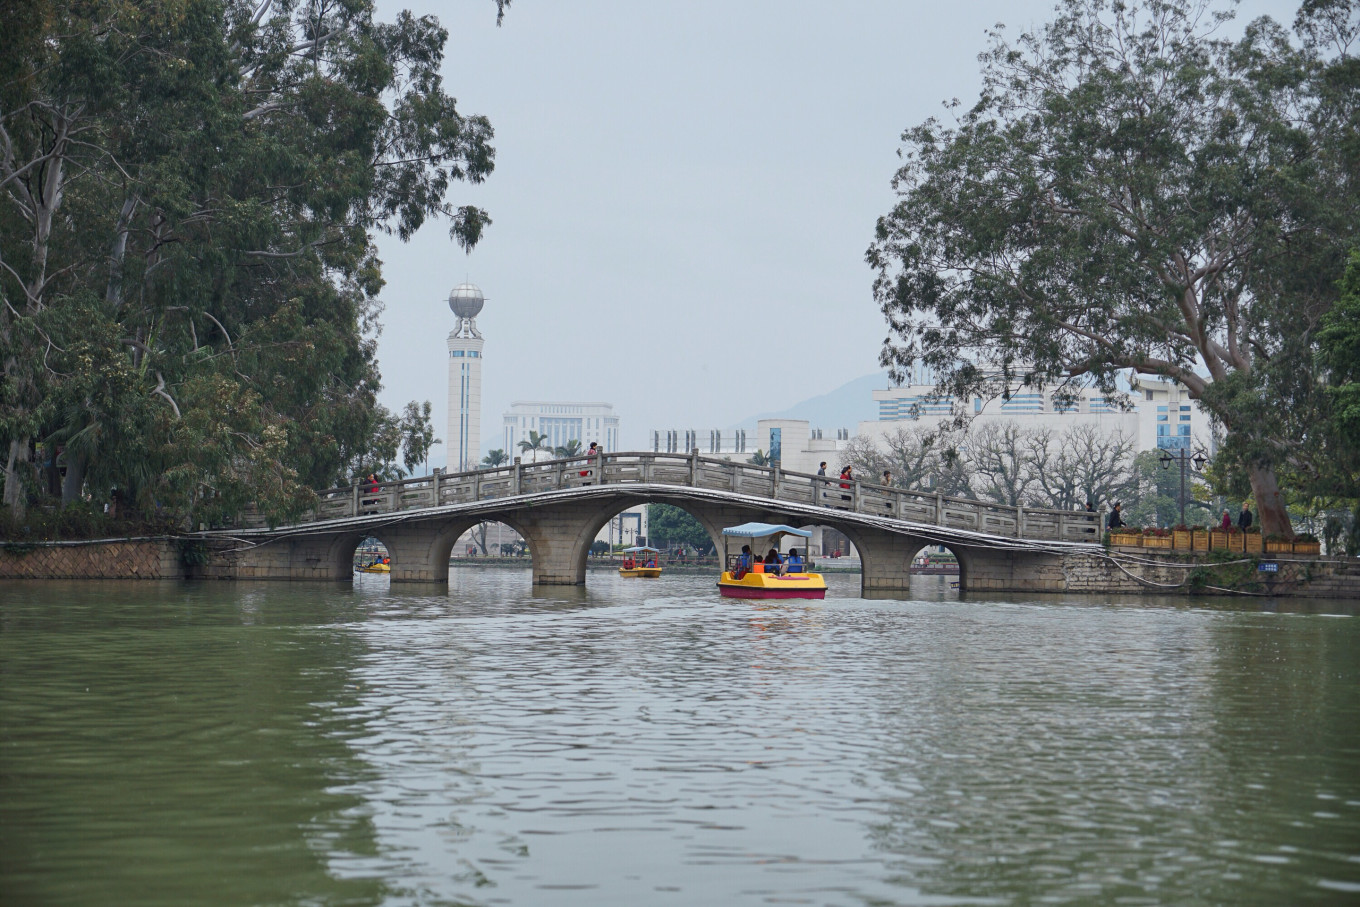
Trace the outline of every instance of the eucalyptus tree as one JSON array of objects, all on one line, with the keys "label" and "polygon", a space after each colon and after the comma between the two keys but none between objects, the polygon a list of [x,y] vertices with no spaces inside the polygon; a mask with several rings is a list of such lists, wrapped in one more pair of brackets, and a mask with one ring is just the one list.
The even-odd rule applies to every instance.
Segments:
[{"label": "eucalyptus tree", "polygon": [[983,61],[982,96],[948,125],[934,118],[904,133],[903,164],[893,181],[898,203],[879,222],[867,259],[876,272],[875,293],[892,330],[881,359],[895,373],[922,362],[939,374],[940,392],[961,399],[1010,395],[1017,386],[1056,386],[1060,397],[1087,383],[1118,399],[1122,371],[1161,376],[1181,383],[1224,428],[1228,458],[1250,483],[1266,532],[1292,532],[1276,474],[1306,443],[1299,426],[1290,424],[1282,375],[1309,392],[1317,386],[1308,368],[1317,322],[1334,300],[1341,252],[1354,240],[1357,219],[1353,120],[1355,0],[1306,0],[1296,23],[1301,46],[1269,19],[1253,23],[1238,43],[1215,37],[1231,5],[1197,0],[1063,0],[1052,23],[1011,43],[997,30]]},{"label": "eucalyptus tree", "polygon": [[149,0],[145,2],[38,0],[17,6],[0,33],[0,358],[4,360],[0,436],[5,443],[5,504],[21,509],[36,443],[49,461],[59,452],[77,494],[80,477],[96,495],[115,487],[131,498],[183,512],[228,511],[253,498],[278,513],[304,503],[307,486],[326,487],[369,452],[381,430],[374,342],[382,280],[373,237],[379,230],[407,238],[433,217],[448,222],[451,241],[470,248],[490,222],[484,210],[450,201],[454,182],[483,180],[493,169],[492,130],[485,118],[460,113],[438,74],[448,34],[435,19],[402,13],[391,23],[374,21],[372,3],[361,0]]}]

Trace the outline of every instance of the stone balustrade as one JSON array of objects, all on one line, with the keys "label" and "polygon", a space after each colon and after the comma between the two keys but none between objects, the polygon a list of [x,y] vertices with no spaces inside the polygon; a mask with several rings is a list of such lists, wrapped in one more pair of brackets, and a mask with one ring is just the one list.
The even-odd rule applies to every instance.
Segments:
[{"label": "stone balustrade", "polygon": [[[975,500],[881,486],[857,480],[845,483],[838,477],[810,475],[701,455],[695,450],[688,455],[645,452],[606,453],[593,457],[521,463],[469,472],[432,475],[378,483],[375,490],[365,484],[318,491],[316,504],[294,526],[353,517],[398,513],[568,490],[590,485],[690,487],[797,504],[1002,537],[1044,541],[1091,542],[1099,540],[1099,514],[1008,506]],[[261,528],[266,522],[259,513],[246,512],[241,528]]]}]

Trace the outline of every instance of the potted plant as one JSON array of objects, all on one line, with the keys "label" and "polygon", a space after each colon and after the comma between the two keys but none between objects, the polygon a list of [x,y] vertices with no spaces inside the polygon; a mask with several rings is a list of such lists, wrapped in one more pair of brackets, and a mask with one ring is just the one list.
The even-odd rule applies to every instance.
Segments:
[{"label": "potted plant", "polygon": [[1293,543],[1293,554],[1316,556],[1320,555],[1320,543],[1316,536],[1310,533],[1297,535]]},{"label": "potted plant", "polygon": [[1231,551],[1241,553],[1245,553],[1245,536],[1241,529],[1235,525],[1228,528],[1227,533],[1227,548]]},{"label": "potted plant", "polygon": [[1209,551],[1209,531],[1207,527],[1203,526],[1196,526],[1191,529],[1192,550],[1197,551]]},{"label": "potted plant", "polygon": [[1173,544],[1174,548],[1180,550],[1188,550],[1192,548],[1191,535],[1191,531],[1189,527],[1183,524],[1179,524],[1172,530]]},{"label": "potted plant", "polygon": [[1131,527],[1121,527],[1110,531],[1110,543],[1112,546],[1141,547],[1142,537],[1141,533],[1138,529]]},{"label": "potted plant", "polygon": [[1170,549],[1174,541],[1169,530],[1158,527],[1149,527],[1144,529],[1142,537],[1142,547],[1147,548]]},{"label": "potted plant", "polygon": [[1290,539],[1274,534],[1267,534],[1264,539],[1265,554],[1289,554],[1293,553],[1293,543]]},{"label": "potted plant", "polygon": [[1251,526],[1246,529],[1244,534],[1245,548],[1245,552],[1249,554],[1260,554],[1264,551],[1262,534],[1259,526]]},{"label": "potted plant", "polygon": [[1227,532],[1219,528],[1211,528],[1209,532],[1210,539],[1209,544],[1210,548],[1216,550],[1228,548],[1228,541]]}]

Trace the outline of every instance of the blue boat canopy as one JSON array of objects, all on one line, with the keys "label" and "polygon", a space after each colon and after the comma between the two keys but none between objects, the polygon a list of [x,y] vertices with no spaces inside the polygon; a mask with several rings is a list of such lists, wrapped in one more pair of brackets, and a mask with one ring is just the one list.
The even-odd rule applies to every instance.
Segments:
[{"label": "blue boat canopy", "polygon": [[725,536],[729,536],[749,538],[760,538],[778,535],[792,535],[804,538],[811,538],[812,531],[799,529],[783,524],[771,524],[755,522],[751,522],[732,527],[724,528],[721,533]]},{"label": "blue boat canopy", "polygon": [[639,553],[643,552],[654,553],[660,553],[659,549],[646,546],[636,546],[638,547],[633,547],[622,549],[622,553]]}]

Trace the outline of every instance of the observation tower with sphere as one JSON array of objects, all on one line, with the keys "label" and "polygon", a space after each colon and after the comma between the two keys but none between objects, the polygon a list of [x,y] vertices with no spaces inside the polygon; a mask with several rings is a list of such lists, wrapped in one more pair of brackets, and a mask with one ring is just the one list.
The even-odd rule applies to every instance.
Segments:
[{"label": "observation tower with sphere", "polygon": [[453,289],[447,301],[455,317],[455,326],[446,339],[449,355],[448,418],[446,449],[448,453],[447,470],[451,472],[469,471],[477,468],[480,457],[481,370],[484,341],[475,324],[475,317],[482,310],[485,300],[480,288],[470,283],[463,283]]}]

